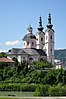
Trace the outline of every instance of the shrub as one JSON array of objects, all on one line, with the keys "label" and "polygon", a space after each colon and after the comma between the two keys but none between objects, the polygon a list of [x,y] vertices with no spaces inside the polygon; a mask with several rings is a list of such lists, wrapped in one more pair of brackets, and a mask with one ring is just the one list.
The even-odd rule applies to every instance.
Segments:
[{"label": "shrub", "polygon": [[54,86],[50,87],[49,91],[49,95],[52,96],[59,96],[59,91],[58,87],[52,87]]},{"label": "shrub", "polygon": [[49,95],[52,96],[63,96],[63,93],[64,89],[62,88],[62,84],[60,83],[57,85],[51,86],[48,91]]},{"label": "shrub", "polygon": [[35,91],[34,96],[48,96],[49,94],[48,95],[48,90],[50,86],[46,84],[47,85],[38,85]]}]

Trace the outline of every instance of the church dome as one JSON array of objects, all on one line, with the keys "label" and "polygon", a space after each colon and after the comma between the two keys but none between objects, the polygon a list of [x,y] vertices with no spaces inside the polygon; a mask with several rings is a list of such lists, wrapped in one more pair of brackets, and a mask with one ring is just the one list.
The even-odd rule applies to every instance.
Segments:
[{"label": "church dome", "polygon": [[36,39],[36,36],[33,34],[32,33],[33,28],[32,28],[30,24],[29,27],[27,29],[27,33],[23,38],[23,40],[32,39]]},{"label": "church dome", "polygon": [[23,40],[30,39],[36,39],[36,36],[34,34],[30,33],[28,34],[26,34],[23,38]]}]

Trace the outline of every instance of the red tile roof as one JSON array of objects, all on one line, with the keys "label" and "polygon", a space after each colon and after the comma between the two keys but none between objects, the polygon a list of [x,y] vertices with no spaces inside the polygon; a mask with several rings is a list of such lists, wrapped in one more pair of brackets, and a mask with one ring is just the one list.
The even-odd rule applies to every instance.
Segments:
[{"label": "red tile roof", "polygon": [[13,60],[6,58],[0,58],[0,62],[5,62],[9,63],[10,62],[15,62]]}]

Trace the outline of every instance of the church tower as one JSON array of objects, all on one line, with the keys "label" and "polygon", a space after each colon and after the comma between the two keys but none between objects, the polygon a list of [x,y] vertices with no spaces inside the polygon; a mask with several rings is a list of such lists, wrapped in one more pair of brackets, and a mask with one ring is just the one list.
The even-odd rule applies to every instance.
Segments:
[{"label": "church tower", "polygon": [[50,63],[54,64],[54,30],[52,29],[53,25],[51,23],[51,14],[49,13],[48,17],[48,21],[47,28],[45,32],[45,44],[44,48],[47,55],[47,61],[52,62]]},{"label": "church tower", "polygon": [[36,34],[36,40],[37,38],[36,43],[36,48],[39,49],[43,49],[43,48],[45,41],[45,33],[43,32],[42,21],[40,16],[39,20],[39,24],[38,31]]}]

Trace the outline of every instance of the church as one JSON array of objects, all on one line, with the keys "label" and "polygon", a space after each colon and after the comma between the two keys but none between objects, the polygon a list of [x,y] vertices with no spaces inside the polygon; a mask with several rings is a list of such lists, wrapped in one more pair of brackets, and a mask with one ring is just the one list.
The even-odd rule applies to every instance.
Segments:
[{"label": "church", "polygon": [[48,24],[45,26],[47,27],[44,33],[42,23],[42,19],[43,18],[39,17],[39,25],[37,29],[39,30],[37,32],[35,36],[33,33],[33,29],[31,25],[29,25],[28,29],[27,27],[27,32],[25,36],[22,38],[23,42],[23,48],[13,48],[9,50],[7,54],[8,56],[8,58],[13,58],[13,57],[17,58],[19,62],[24,61],[25,60],[29,62],[30,65],[32,63],[30,62],[41,60],[41,59],[46,60],[51,63],[54,64],[54,30],[52,29],[53,25],[51,23],[51,15],[49,12],[48,17]]}]

